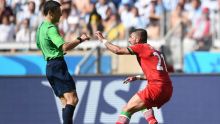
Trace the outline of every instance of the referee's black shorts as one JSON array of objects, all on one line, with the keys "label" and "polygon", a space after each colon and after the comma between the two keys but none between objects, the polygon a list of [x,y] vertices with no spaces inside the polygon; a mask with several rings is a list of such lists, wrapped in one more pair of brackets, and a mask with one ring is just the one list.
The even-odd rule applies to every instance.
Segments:
[{"label": "referee's black shorts", "polygon": [[68,70],[65,60],[62,58],[57,58],[55,59],[54,59],[47,61],[46,70],[46,76],[56,96],[61,97],[63,97],[63,94],[67,92],[76,91],[75,83],[73,79],[69,73]]}]

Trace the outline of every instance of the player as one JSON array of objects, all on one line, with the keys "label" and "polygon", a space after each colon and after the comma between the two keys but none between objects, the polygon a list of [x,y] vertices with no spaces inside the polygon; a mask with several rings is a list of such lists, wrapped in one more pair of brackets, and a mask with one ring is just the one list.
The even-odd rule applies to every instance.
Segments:
[{"label": "player", "polygon": [[77,106],[78,99],[76,91],[75,83],[68,71],[66,63],[63,57],[64,57],[65,52],[74,48],[83,41],[91,39],[85,34],[84,34],[77,38],[69,42],[65,42],[63,38],[59,34],[57,25],[56,25],[59,21],[62,14],[61,11],[61,6],[58,2],[50,0],[45,3],[43,13],[45,17],[45,21],[40,24],[36,34],[36,37],[37,47],[41,50],[45,60],[47,61],[46,70],[46,76],[56,96],[59,97],[63,106],[62,112],[63,122],[65,124],[72,124],[72,119],[75,108],[76,104]]},{"label": "player", "polygon": [[146,30],[142,29],[135,29],[131,34],[129,38],[129,43],[130,41],[131,46],[124,48],[117,46],[107,41],[100,31],[96,31],[96,35],[101,42],[107,47],[107,49],[116,54],[121,55],[128,55],[126,54],[136,55],[138,61],[143,71],[144,75],[145,76],[132,76],[127,78],[123,83],[127,83],[136,80],[148,80],[148,85],[142,90],[137,92],[128,102],[123,108],[121,113],[116,123],[117,124],[129,124],[130,119],[132,115],[133,114],[138,111],[142,110],[145,118],[148,122],[150,124],[156,124],[158,123],[154,115],[152,107],[156,107],[160,108],[164,103],[168,102],[172,95],[172,91],[173,89],[171,81],[167,71],[166,66],[163,55],[148,44],[147,43],[147,34]]}]

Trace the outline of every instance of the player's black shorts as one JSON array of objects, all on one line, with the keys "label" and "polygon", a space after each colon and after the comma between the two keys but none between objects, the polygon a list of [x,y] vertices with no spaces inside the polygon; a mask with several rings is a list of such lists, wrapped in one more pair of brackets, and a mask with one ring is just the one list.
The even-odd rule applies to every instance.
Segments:
[{"label": "player's black shorts", "polygon": [[65,60],[62,58],[58,58],[51,60],[47,61],[46,70],[46,76],[56,96],[61,97],[62,97],[64,93],[76,90],[75,83],[73,79],[68,71],[68,69]]}]

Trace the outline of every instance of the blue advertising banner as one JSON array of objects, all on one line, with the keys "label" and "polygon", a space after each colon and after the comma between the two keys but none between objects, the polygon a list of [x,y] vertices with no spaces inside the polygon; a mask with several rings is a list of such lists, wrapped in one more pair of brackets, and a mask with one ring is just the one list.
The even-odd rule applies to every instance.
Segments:
[{"label": "blue advertising banner", "polygon": [[185,54],[184,61],[184,72],[187,73],[219,73],[220,71],[220,53],[218,52],[193,52],[186,55]]},{"label": "blue advertising banner", "polygon": [[[45,75],[46,73],[46,61],[44,60],[42,55],[0,55],[0,63],[1,67],[0,71],[0,75],[24,75]],[[76,67],[81,60],[83,59],[83,55],[66,55],[65,58],[70,74],[74,74]],[[80,74],[96,74],[96,63],[95,65],[96,60],[96,56],[93,56],[89,57],[85,64],[81,68]],[[110,74],[112,70],[111,69],[111,56],[105,55],[101,57],[101,65],[100,70],[102,74]]]},{"label": "blue advertising banner", "polygon": [[[62,124],[61,109],[59,98],[55,97],[45,77],[0,77],[0,124]],[[160,109],[154,108],[156,116],[160,124],[220,124],[220,119],[219,115],[220,109],[220,96],[219,98],[220,90],[219,91],[220,83],[220,75],[171,75],[174,87],[174,91],[172,99]],[[118,115],[121,111],[121,109],[129,99],[132,96],[139,90],[145,87],[147,83],[146,81],[139,81],[129,84],[123,84],[122,82],[127,76],[74,76],[76,83],[77,91],[79,99],[79,102],[73,118],[75,124],[114,124],[117,119]],[[136,112],[131,119],[131,124],[145,124],[146,122],[141,112]]]}]

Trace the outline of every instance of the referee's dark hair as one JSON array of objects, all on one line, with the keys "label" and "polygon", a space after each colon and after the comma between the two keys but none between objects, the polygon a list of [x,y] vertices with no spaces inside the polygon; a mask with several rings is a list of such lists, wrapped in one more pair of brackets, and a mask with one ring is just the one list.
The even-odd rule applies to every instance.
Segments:
[{"label": "referee's dark hair", "polygon": [[134,31],[139,37],[140,35],[141,41],[141,42],[146,43],[147,43],[147,41],[148,35],[146,30],[144,29],[138,28],[140,29],[134,29],[133,33]]},{"label": "referee's dark hair", "polygon": [[43,13],[45,16],[47,15],[49,11],[54,12],[55,12],[56,9],[62,5],[59,3],[59,2],[51,0],[48,1],[44,4]]}]

